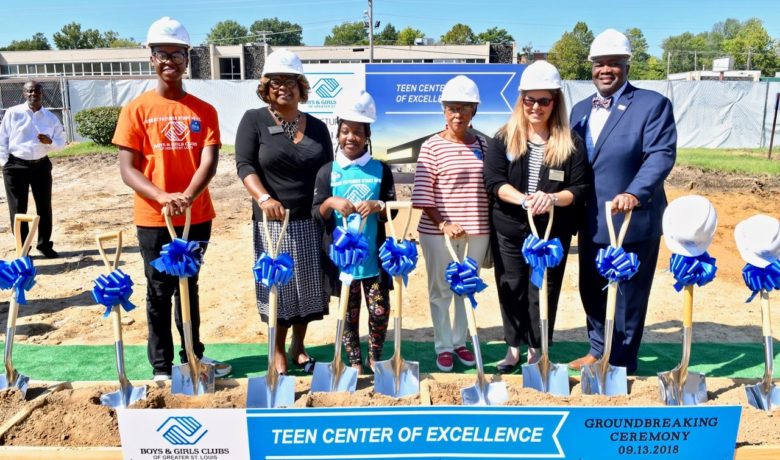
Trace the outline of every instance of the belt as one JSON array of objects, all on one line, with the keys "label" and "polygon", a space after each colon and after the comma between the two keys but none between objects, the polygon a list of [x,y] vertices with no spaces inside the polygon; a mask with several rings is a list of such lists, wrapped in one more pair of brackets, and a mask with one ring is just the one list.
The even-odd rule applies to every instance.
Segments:
[{"label": "belt", "polygon": [[33,160],[28,160],[17,157],[11,154],[9,154],[9,159],[12,159],[17,162],[28,165],[35,165],[43,161],[48,160],[48,156],[45,156],[41,158]]}]

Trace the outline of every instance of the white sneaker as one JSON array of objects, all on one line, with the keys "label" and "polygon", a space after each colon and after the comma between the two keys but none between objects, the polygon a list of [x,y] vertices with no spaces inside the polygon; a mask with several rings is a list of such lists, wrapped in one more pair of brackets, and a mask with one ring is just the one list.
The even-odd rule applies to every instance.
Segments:
[{"label": "white sneaker", "polygon": [[218,378],[224,377],[232,372],[232,368],[229,364],[217,361],[211,358],[204,356],[199,360],[203,363],[208,364],[213,364],[215,371],[215,377]]},{"label": "white sneaker", "polygon": [[153,377],[153,381],[156,382],[162,382],[166,381],[171,380],[171,374],[155,374]]}]

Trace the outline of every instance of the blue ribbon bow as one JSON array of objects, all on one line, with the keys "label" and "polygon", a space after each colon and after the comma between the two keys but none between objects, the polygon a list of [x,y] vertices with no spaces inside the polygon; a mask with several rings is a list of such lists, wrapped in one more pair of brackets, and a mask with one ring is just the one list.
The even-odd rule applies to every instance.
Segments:
[{"label": "blue ribbon bow", "polygon": [[203,262],[203,249],[198,241],[190,241],[178,238],[163,246],[159,257],[150,263],[156,270],[173,276],[189,278],[196,275]]},{"label": "blue ribbon bow", "polygon": [[530,233],[522,245],[522,254],[527,264],[532,268],[531,281],[537,288],[541,289],[545,270],[557,266],[561,263],[564,254],[561,241],[557,238],[550,240],[543,240]]},{"label": "blue ribbon bow", "polygon": [[676,281],[674,287],[677,292],[681,291],[683,287],[693,285],[704,286],[713,280],[717,272],[716,259],[712,257],[706,252],[696,257],[672,254],[670,261],[670,269]]},{"label": "blue ribbon bow", "polygon": [[293,275],[294,261],[288,253],[282,253],[274,259],[268,253],[262,252],[253,268],[255,281],[268,288],[274,285],[281,286],[286,285],[291,280]]},{"label": "blue ribbon bow", "polygon": [[627,281],[637,273],[640,263],[635,253],[626,252],[623,248],[619,248],[612,246],[600,249],[596,258],[596,264],[599,274],[611,283]]},{"label": "blue ribbon bow", "polygon": [[389,236],[379,249],[379,258],[383,268],[390,276],[394,277],[401,276],[405,286],[408,282],[408,276],[416,267],[418,259],[418,252],[415,244],[408,240],[403,240],[399,242]]},{"label": "blue ribbon bow", "polygon": [[329,248],[329,257],[342,273],[352,274],[356,268],[362,265],[367,260],[369,249],[368,239],[360,231],[361,218],[360,214],[351,214],[347,219],[347,223],[346,227],[338,226],[334,229],[333,236],[333,241]]},{"label": "blue ribbon bow", "polygon": [[37,272],[29,256],[25,256],[16,259],[10,262],[0,260],[0,288],[5,289],[16,288],[15,293],[17,304],[26,304],[25,292],[30,290],[35,284],[35,276]]},{"label": "blue ribbon bow", "polygon": [[462,296],[464,295],[468,296],[473,308],[477,309],[477,302],[473,294],[483,291],[488,286],[484,282],[478,275],[478,265],[474,259],[466,257],[464,261],[460,263],[454,261],[449,263],[445,271],[445,277],[450,286],[451,290],[458,295]]},{"label": "blue ribbon bow", "polygon": [[773,263],[764,268],[760,268],[750,264],[746,264],[742,271],[743,279],[752,293],[746,301],[747,304],[752,301],[758,293],[762,290],[770,291],[776,289],[780,289],[780,259],[776,259]]},{"label": "blue ribbon bow", "polygon": [[130,277],[119,269],[116,269],[108,275],[100,275],[94,282],[95,285],[91,292],[92,296],[96,303],[104,305],[106,309],[103,315],[104,318],[110,314],[115,305],[119,304],[127,313],[137,307],[129,300],[133,292],[133,283]]}]

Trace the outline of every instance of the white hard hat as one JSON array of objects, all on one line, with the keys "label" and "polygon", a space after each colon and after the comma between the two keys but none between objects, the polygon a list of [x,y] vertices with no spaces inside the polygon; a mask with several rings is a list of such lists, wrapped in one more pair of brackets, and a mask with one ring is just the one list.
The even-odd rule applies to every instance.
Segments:
[{"label": "white hard hat", "polygon": [[190,38],[188,33],[184,26],[178,21],[167,16],[165,16],[152,23],[148,30],[147,37],[147,46],[150,47],[154,45],[178,45],[190,47]]},{"label": "white hard hat", "polygon": [[300,58],[294,53],[286,49],[278,49],[269,54],[266,58],[262,73],[262,77],[271,74],[290,74],[303,75],[304,73],[302,64]]},{"label": "white hard hat", "polygon": [[339,100],[336,105],[335,114],[339,119],[357,122],[372,123],[376,120],[376,106],[373,98],[367,91],[359,91],[361,93],[344,95]]},{"label": "white hard hat", "polygon": [[559,72],[555,66],[546,61],[536,61],[525,68],[521,76],[519,88],[521,91],[561,89],[561,77]]},{"label": "white hard hat", "polygon": [[630,58],[632,55],[630,42],[624,34],[612,28],[605,30],[595,37],[591,45],[588,59],[592,61],[594,57],[609,56],[626,56]]},{"label": "white hard hat", "polygon": [[780,257],[780,221],[776,218],[766,215],[759,214],[742,221],[736,225],[734,232],[737,247],[743,259],[748,263],[760,268],[764,268],[772,263]]},{"label": "white hard hat", "polygon": [[458,75],[447,82],[442,91],[440,99],[441,102],[453,102],[480,103],[479,90],[475,82],[463,75]]},{"label": "white hard hat", "polygon": [[717,214],[715,208],[705,197],[697,195],[687,195],[679,198],[671,202],[665,210],[662,221],[664,241],[671,252],[685,256],[696,257],[706,252],[708,247],[711,243],[717,226]]}]

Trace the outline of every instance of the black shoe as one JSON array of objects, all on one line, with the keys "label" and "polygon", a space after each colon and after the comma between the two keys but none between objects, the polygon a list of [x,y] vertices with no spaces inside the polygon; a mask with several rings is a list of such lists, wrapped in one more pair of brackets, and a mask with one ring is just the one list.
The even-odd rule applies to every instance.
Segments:
[{"label": "black shoe", "polygon": [[519,365],[519,361],[513,365],[509,364],[498,364],[496,367],[499,374],[509,374],[514,372]]},{"label": "black shoe", "polygon": [[39,252],[45,257],[49,259],[53,259],[58,258],[60,257],[59,253],[52,248],[48,248],[44,249],[39,249]]}]

